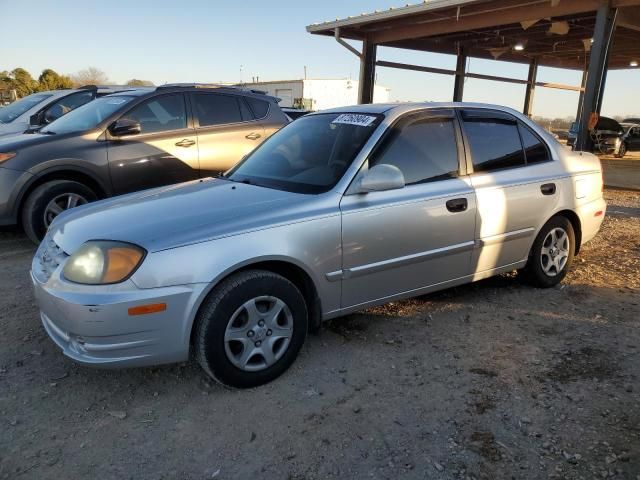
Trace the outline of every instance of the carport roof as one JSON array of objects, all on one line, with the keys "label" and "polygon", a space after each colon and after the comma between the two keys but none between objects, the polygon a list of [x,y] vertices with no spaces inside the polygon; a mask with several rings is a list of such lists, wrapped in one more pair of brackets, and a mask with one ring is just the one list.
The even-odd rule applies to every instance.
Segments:
[{"label": "carport roof", "polygon": [[[433,0],[417,4],[311,25],[306,28],[312,34],[335,36],[337,31],[342,39],[367,40],[378,45],[456,55],[462,47],[470,57],[495,59],[528,64],[535,57],[540,65],[583,70],[587,67],[597,9],[605,0]],[[609,69],[629,68],[632,61],[640,62],[640,0],[611,0],[612,7],[619,8],[617,26],[609,59]],[[518,43],[525,48],[519,51],[514,48]]]}]

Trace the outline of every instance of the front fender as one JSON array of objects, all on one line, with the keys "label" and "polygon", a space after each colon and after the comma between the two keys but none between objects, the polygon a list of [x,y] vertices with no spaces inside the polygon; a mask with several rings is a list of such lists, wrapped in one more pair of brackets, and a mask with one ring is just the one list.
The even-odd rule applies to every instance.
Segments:
[{"label": "front fender", "polygon": [[267,261],[280,261],[289,263],[298,267],[307,273],[315,286],[325,311],[330,311],[340,307],[340,282],[330,282],[325,278],[327,273],[341,269],[340,215],[333,215],[327,217],[236,235],[148,254],[144,262],[131,278],[139,288],[154,288],[164,286],[206,283],[212,288],[228,275],[249,265]]}]

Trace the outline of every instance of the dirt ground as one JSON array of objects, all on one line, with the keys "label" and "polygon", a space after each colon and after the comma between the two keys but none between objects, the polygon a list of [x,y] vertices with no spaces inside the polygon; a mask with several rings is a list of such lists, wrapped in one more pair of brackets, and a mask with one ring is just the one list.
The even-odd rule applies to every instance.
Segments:
[{"label": "dirt ground", "polygon": [[210,382],[194,363],[147,369],[106,371],[77,366],[63,356],[41,329],[27,271],[34,249],[20,232],[6,228],[0,235],[0,479],[322,479],[326,478],[421,479],[640,479],[640,193],[608,190],[609,211],[600,235],[584,247],[566,281],[556,289],[540,290],[524,285],[512,274],[363,312],[328,323],[319,335],[310,337],[293,369],[271,385],[248,391],[229,391]]}]

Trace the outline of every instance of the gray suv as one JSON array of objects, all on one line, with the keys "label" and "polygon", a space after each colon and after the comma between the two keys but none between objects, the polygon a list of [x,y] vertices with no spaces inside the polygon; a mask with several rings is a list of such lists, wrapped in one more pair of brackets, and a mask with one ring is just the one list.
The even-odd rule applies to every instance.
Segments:
[{"label": "gray suv", "polygon": [[99,199],[165,185],[216,175],[227,170],[288,121],[277,104],[277,99],[254,90],[206,85],[173,84],[155,88],[143,88],[105,96],[80,107],[36,132],[0,138],[0,225],[21,224],[29,237],[36,243],[43,237],[52,220],[64,210]]}]

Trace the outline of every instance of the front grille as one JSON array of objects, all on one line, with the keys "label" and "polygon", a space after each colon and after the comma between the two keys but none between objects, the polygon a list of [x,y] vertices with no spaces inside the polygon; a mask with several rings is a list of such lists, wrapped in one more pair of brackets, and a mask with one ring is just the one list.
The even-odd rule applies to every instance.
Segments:
[{"label": "front grille", "polygon": [[40,267],[40,271],[38,277],[40,281],[44,282],[48,281],[51,276],[56,269],[68,256],[53,240],[50,236],[46,236],[39,249],[37,260]]}]

